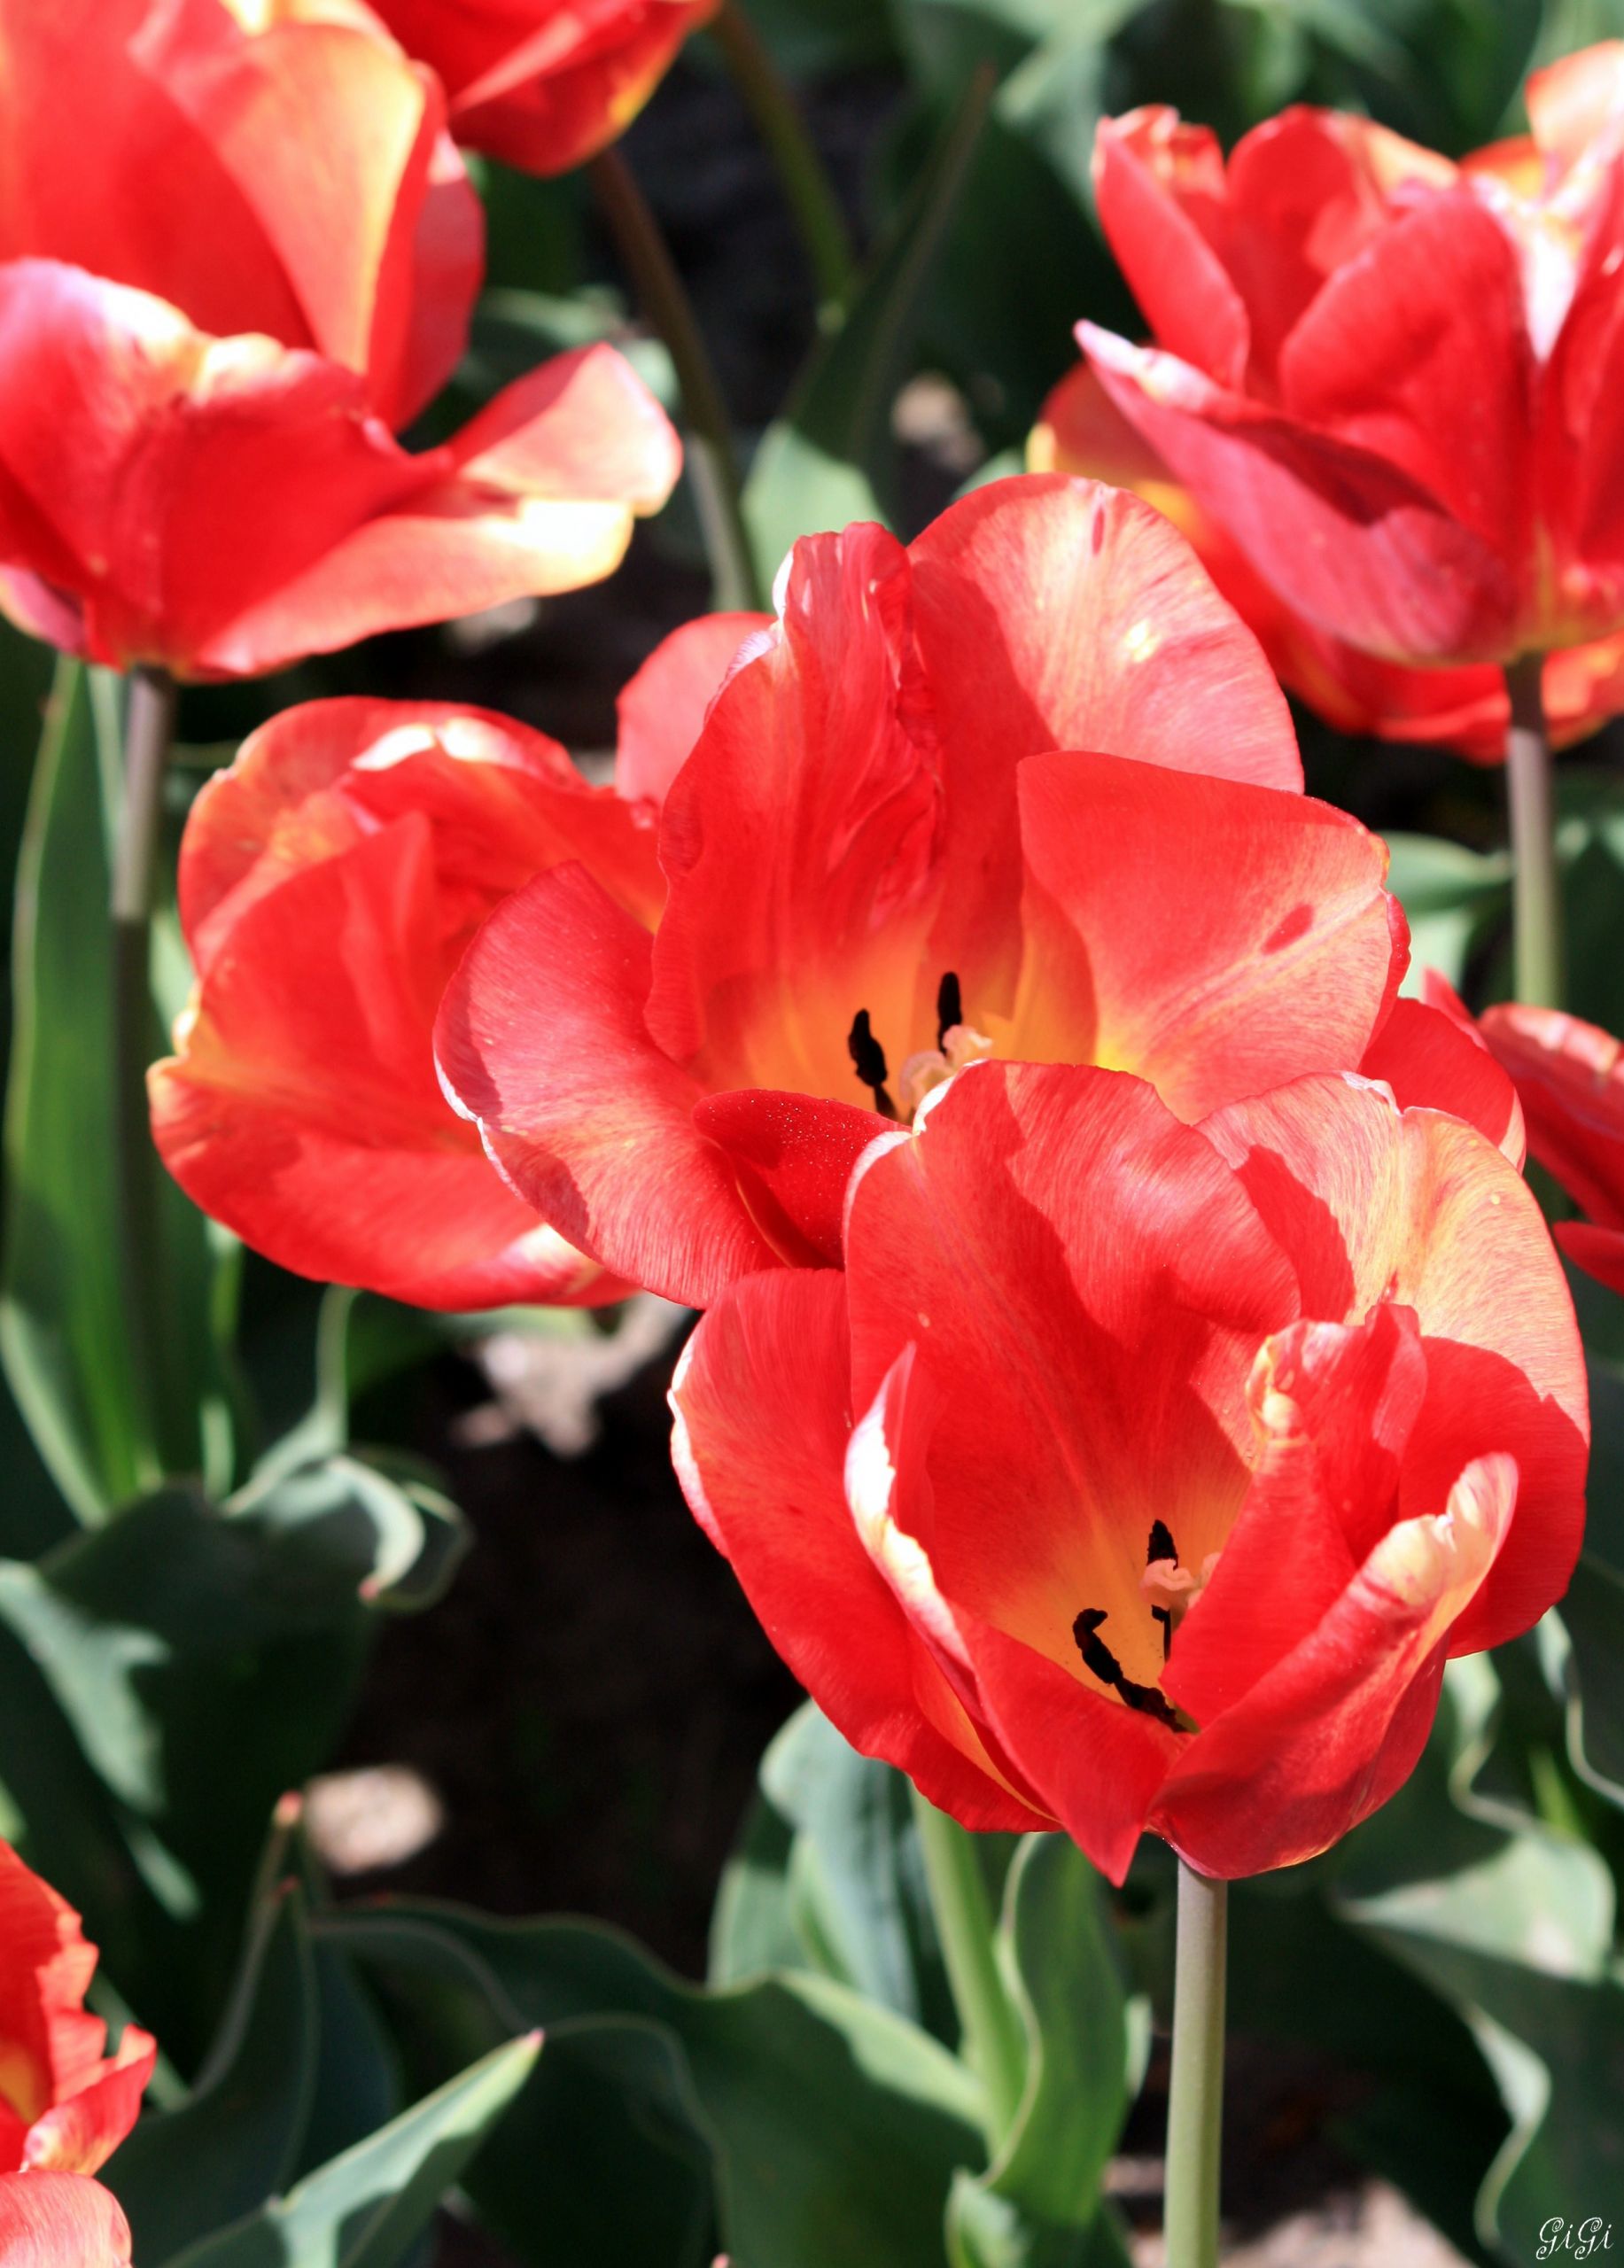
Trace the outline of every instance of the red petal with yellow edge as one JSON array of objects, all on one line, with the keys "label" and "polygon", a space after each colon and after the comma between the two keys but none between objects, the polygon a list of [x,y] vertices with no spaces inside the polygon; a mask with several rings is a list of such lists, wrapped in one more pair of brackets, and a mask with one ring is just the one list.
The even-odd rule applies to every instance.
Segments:
[{"label": "red petal with yellow edge", "polygon": [[1385,1303],[1361,1326],[1301,1322],[1265,1343],[1254,1371],[1249,1396],[1259,1442],[1254,1475],[1237,1522],[1201,1594],[1176,1632],[1162,1682],[1165,1689],[1200,1724],[1210,1723],[1310,1634],[1350,1582],[1361,1560],[1397,1517],[1402,1463],[1426,1395],[1426,1363],[1412,1312]]},{"label": "red petal with yellow edge", "polygon": [[[0,2171],[21,2165],[63,2163],[89,2171],[107,2157],[134,2124],[156,2050],[148,2034],[128,2026],[116,2058],[105,2058],[106,2025],[82,2005],[96,1967],[96,1949],[84,1940],[78,1915],[51,1887],[31,1871],[10,1847],[0,1842]],[[54,2116],[64,2104],[70,2108],[66,2120]],[[58,2146],[72,2151],[65,2159],[54,2155]]]},{"label": "red petal with yellow edge", "polygon": [[350,698],[306,703],[283,711],[249,737],[230,765],[212,776],[194,802],[183,841],[179,871],[181,917],[199,975],[247,905],[315,861],[344,850],[380,826],[419,812],[432,826],[441,935],[450,938],[478,922],[502,896],[552,866],[581,858],[626,909],[653,924],[664,895],[651,824],[613,790],[587,784],[559,744],[512,719],[450,704]]},{"label": "red petal with yellow edge", "polygon": [[1020,768],[1021,829],[1030,871],[1076,939],[1072,981],[1087,988],[1084,1000],[1063,999],[1051,953],[1030,953],[1014,1023],[1018,1052],[1064,1059],[1066,1029],[1086,1034],[1096,1060],[1148,1078],[1176,1114],[1193,1120],[1229,1097],[1259,1091],[1306,1070],[1356,1063],[1377,1029],[1404,965],[1407,945],[1391,931],[1383,845],[1332,806],[1264,788],[1088,755],[1056,754],[1031,758]]},{"label": "red petal with yellow edge", "polygon": [[687,623],[664,639],[617,697],[616,789],[625,798],[662,804],[673,779],[695,745],[709,710],[742,647],[771,626],[773,616],[750,612],[719,612]]},{"label": "red petal with yellow edge", "polygon": [[1376,655],[1397,661],[1499,661],[1516,647],[1523,599],[1517,575],[1485,540],[1454,519],[1427,486],[1371,451],[1217,386],[1193,366],[1162,352],[1137,348],[1085,322],[1077,336],[1111,398],[1209,514],[1222,523],[1260,577],[1324,629]]},{"label": "red petal with yellow edge", "polygon": [[0,2259],[6,2268],[131,2268],[131,2238],[123,2212],[111,2194],[94,2180],[66,2173],[31,2172],[0,2176]]},{"label": "red petal with yellow edge", "polygon": [[1489,1579],[1511,1528],[1518,1495],[1518,1468],[1511,1456],[1492,1454],[1464,1470],[1440,1512],[1403,1519],[1383,1534],[1340,1597],[1297,1647],[1184,1749],[1154,1808],[1150,1823],[1193,1865],[1208,1875],[1233,1879],[1318,1854],[1385,1801],[1412,1771],[1432,1725],[1446,1651]]},{"label": "red petal with yellow edge", "polygon": [[[857,1533],[844,1479],[851,1429],[843,1285],[837,1273],[808,1270],[765,1272],[735,1286],[700,1323],[673,1379],[674,1461],[690,1506],[730,1561],[773,1643],[829,1718],[863,1753],[881,1757],[905,1770],[932,1801],[975,1828],[1022,1829],[1049,1823],[995,1777],[991,1759],[975,1760],[979,1740],[950,1683]],[[956,1727],[957,1741],[938,1729],[942,1722]]]},{"label": "red petal with yellow edge", "polygon": [[565,1237],[620,1274],[680,1301],[706,1305],[740,1274],[771,1264],[775,1255],[751,1223],[723,1153],[697,1130],[692,1115],[703,1090],[653,1044],[645,1019],[651,941],[579,865],[541,876],[501,904],[474,940],[444,996],[434,1039],[442,1080],[461,1111],[479,1123],[488,1150],[515,1189]]},{"label": "red petal with yellow edge", "polygon": [[447,968],[429,821],[419,813],[380,828],[248,904],[211,959],[174,1056],[149,1074],[154,1138],[169,1171],[206,1211],[293,1271],[439,1309],[612,1298],[619,1289],[546,1227],[506,1187],[438,1089],[431,1040]]},{"label": "red petal with yellow edge", "polygon": [[659,1045],[679,1060],[703,1057],[705,1084],[864,1094],[848,1058],[848,1031],[863,1007],[899,1061],[908,1052],[937,881],[944,791],[935,706],[913,641],[909,555],[883,529],[858,524],[839,535],[805,538],[794,548],[779,634],[727,683],[665,800],[659,843],[670,893],[655,948],[648,1024]]},{"label": "red petal with yellow edge", "polygon": [[367,376],[372,403],[392,426],[406,423],[439,389],[459,361],[483,268],[484,235],[480,202],[461,167],[439,155],[446,109],[441,89],[374,22],[354,9],[276,13],[253,29],[220,0],[180,0],[144,26],[123,69],[143,68],[191,124],[255,214],[298,298],[307,335],[292,340]]},{"label": "red petal with yellow edge", "polygon": [[[962,1611],[1077,1670],[1072,1621],[1082,1609],[1103,1609],[1127,1674],[1152,1683],[1161,1664],[1158,1634],[1137,1588],[1153,1526],[1165,1522],[1189,1565],[1219,1547],[1247,1488],[1246,1384],[1257,1342],[1298,1313],[1294,1270],[1232,1175],[1200,1133],[1180,1124],[1146,1084],[1107,1070],[985,1063],[963,1072],[931,1100],[915,1130],[862,1169],[851,1196],[846,1240],[855,1405],[866,1405],[902,1345],[913,1340],[952,1421],[933,1470],[936,1511],[930,1553],[943,1592]],[[1029,1750],[1024,1769],[1044,1787]]]},{"label": "red petal with yellow edge", "polygon": [[1300,1272],[1305,1314],[1322,1320],[1360,1322],[1382,1298],[1414,1309],[1424,1340],[1430,1389],[1405,1472],[1403,1514],[1440,1514],[1453,1480],[1475,1459],[1502,1451],[1514,1458],[1519,1472],[1517,1519],[1493,1570],[1451,1640],[1451,1651],[1474,1651],[1519,1634],[1563,1593],[1581,1540],[1589,1418],[1582,1355],[1570,1297],[1536,1201],[1510,1162],[1475,1128],[1432,1110],[1397,1111],[1383,1091],[1355,1081],[1312,1078],[1221,1110],[1202,1129],[1232,1163]]}]

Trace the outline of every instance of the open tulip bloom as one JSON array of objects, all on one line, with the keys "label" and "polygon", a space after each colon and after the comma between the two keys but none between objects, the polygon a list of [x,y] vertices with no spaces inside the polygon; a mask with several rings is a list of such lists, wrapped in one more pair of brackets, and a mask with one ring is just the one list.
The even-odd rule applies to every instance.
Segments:
[{"label": "open tulip bloom", "polygon": [[1521,1131],[1511,1086],[1480,1045],[1440,1009],[1395,997],[1408,948],[1379,843],[1348,817],[1306,797],[1286,705],[1258,649],[1170,524],[1131,496],[1052,475],[991,484],[955,506],[907,548],[867,525],[797,543],[782,580],[781,621],[740,655],[664,799],[657,843],[667,889],[657,920],[641,919],[587,850],[506,897],[462,959],[440,1013],[436,1048],[445,1084],[517,1192],[563,1237],[617,1275],[700,1306],[755,1269],[837,1261],[845,1184],[859,1153],[965,1063],[993,1056],[1135,1070],[1185,1120],[1308,1071],[1358,1070],[1472,1120],[1519,1160]]},{"label": "open tulip bloom", "polygon": [[677,1464],[688,1498],[794,1671],[856,1746],[902,1766],[933,1803],[974,1828],[1064,1827],[1116,1882],[1148,1828],[1207,1876],[1239,1877],[1317,1854],[1386,1799],[1410,1772],[1432,1723],[1444,1662],[1525,1630],[1564,1589],[1580,1544],[1588,1423],[1582,1356],[1565,1281],[1536,1205],[1514,1168],[1478,1130],[1358,1077],[1309,1076],[1184,1124],[1142,1078],[1097,1068],[970,1066],[933,1096],[912,1129],[881,1135],[860,1160],[848,1199],[838,1269],[765,1271],[736,1285],[701,1322],[673,1383]]},{"label": "open tulip bloom", "polygon": [[431,1037],[440,996],[471,933],[508,892],[563,861],[585,860],[629,920],[655,922],[664,894],[654,835],[660,798],[697,732],[709,695],[760,617],[712,616],[688,625],[665,641],[624,691],[615,788],[588,786],[556,743],[507,718],[434,704],[339,699],[289,709],[256,734],[196,799],[183,841],[178,895],[197,986],[175,1034],[176,1053],[149,1073],[153,1135],[166,1164],[197,1202],[284,1267],[439,1309],[607,1301],[629,1288],[571,1246],[501,1182],[436,1083]]},{"label": "open tulip bloom", "polygon": [[715,13],[720,0],[377,0],[378,11],[408,50],[431,65],[447,88],[451,128],[458,140],[524,169],[548,175],[576,167],[620,134],[646,101],[688,36]]},{"label": "open tulip bloom", "polygon": [[1155,107],[1102,123],[1095,156],[1100,218],[1157,341],[1138,348],[1085,322],[1078,334],[1109,397],[1275,594],[1338,640],[1394,662],[1503,664],[1606,637],[1624,625],[1624,43],[1610,43],[1535,74],[1526,94],[1534,134],[1455,164],[1355,116],[1294,108],[1244,136],[1225,164],[1214,136]]},{"label": "open tulip bloom", "polygon": [[[96,661],[203,678],[258,673],[371,634],[596,580],[618,563],[635,514],[658,509],[676,481],[680,447],[664,416],[620,356],[603,346],[558,358],[508,388],[447,443],[414,454],[393,437],[448,377],[461,353],[483,263],[481,207],[447,136],[439,84],[398,46],[361,0],[281,0],[252,9],[222,0],[0,0],[0,134],[8,159],[0,194],[0,605],[27,629]],[[74,130],[63,132],[60,89],[74,88]]]}]

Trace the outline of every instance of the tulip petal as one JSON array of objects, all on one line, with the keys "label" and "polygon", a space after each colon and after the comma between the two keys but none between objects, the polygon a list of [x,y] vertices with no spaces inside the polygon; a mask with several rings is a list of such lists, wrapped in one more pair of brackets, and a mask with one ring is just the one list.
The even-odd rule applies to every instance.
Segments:
[{"label": "tulip petal", "polygon": [[[1224,1097],[1263,1090],[1304,1070],[1356,1062],[1378,1026],[1404,966],[1405,939],[1393,936],[1381,843],[1332,806],[1266,788],[1087,755],[1054,754],[1028,759],[1020,773],[1022,832],[1030,871],[1074,933],[1073,959],[1086,967],[1084,1014],[1065,998],[1052,946],[1030,952],[1015,1021],[1023,1052],[1064,1056],[1063,1025],[1085,1033],[1092,1007],[1093,1059],[1147,1077],[1177,1115],[1193,1120]],[[1053,1019],[1052,1045],[1037,1041]]]},{"label": "tulip petal", "polygon": [[1166,106],[1146,106],[1121,118],[1101,120],[1096,137],[1093,173],[1100,223],[1154,332],[1171,352],[1205,369],[1222,384],[1239,386],[1245,381],[1252,337],[1247,307],[1221,256],[1200,224],[1222,220],[1225,178],[1222,151],[1210,129],[1185,124]]},{"label": "tulip petal", "polygon": [[770,628],[773,617],[752,612],[723,612],[703,616],[686,624],[664,638],[618,695],[617,790],[623,797],[662,804],[673,779],[695,745],[710,708],[745,643]]},{"label": "tulip petal", "polygon": [[559,744],[508,718],[447,704],[349,698],[305,703],[281,712],[249,737],[230,766],[213,776],[194,801],[183,842],[178,882],[183,925],[200,976],[245,909],[291,875],[395,819],[420,812],[431,824],[439,909],[436,932],[450,940],[481,919],[496,899],[551,866],[585,859],[613,897],[640,919],[656,920],[664,891],[648,819],[610,789],[587,785]]},{"label": "tulip petal", "polygon": [[774,1255],[751,1223],[723,1153],[695,1129],[692,1112],[703,1091],[694,1077],[655,1046],[644,1019],[650,959],[649,936],[577,865],[548,873],[503,902],[474,940],[446,993],[435,1034],[442,1081],[459,1110],[478,1124],[488,1151],[515,1189],[564,1236],[619,1273],[673,1298],[704,1306],[740,1274],[771,1264]]},{"label": "tulip petal", "polygon": [[1412,998],[1398,998],[1358,1063],[1362,1075],[1387,1084],[1402,1110],[1422,1105],[1448,1112],[1476,1126],[1519,1169],[1527,1148],[1524,1119],[1515,1087],[1475,1034],[1437,1007]]},{"label": "tulip petal", "polygon": [[1384,1298],[1416,1310],[1430,1372],[1428,1397],[1406,1467],[1403,1513],[1437,1513],[1455,1477],[1476,1458],[1504,1450],[1519,1467],[1519,1516],[1491,1576],[1452,1639],[1451,1651],[1473,1651],[1516,1635],[1563,1591],[1580,1547],[1589,1425],[1583,1360],[1571,1301],[1536,1201],[1510,1162],[1472,1126],[1428,1108],[1399,1113],[1383,1090],[1356,1080],[1308,1079],[1225,1108],[1203,1122],[1202,1130],[1233,1167],[1300,1273],[1305,1313],[1328,1321],[1360,1321]]},{"label": "tulip petal", "polygon": [[876,1113],[821,1099],[762,1089],[706,1098],[695,1108],[695,1123],[730,1158],[758,1225],[774,1245],[803,1261],[812,1256],[823,1266],[841,1266],[844,1209],[852,1171],[874,1139],[895,1131],[894,1124]]},{"label": "tulip petal", "polygon": [[157,2042],[135,2024],[126,2026],[115,2057],[103,2066],[99,2076],[44,2112],[30,2128],[22,2155],[25,2168],[87,2175],[96,2173],[135,2125],[156,2062]]},{"label": "tulip petal", "polygon": [[1518,1494],[1518,1469],[1510,1456],[1492,1455],[1470,1464],[1459,1475],[1441,1511],[1402,1520],[1383,1534],[1341,1596],[1298,1646],[1185,1747],[1162,1790],[1151,1822],[1189,1862],[1207,1874],[1232,1879],[1317,1854],[1386,1800],[1412,1769],[1431,1727],[1447,1644],[1484,1587],[1511,1528]]},{"label": "tulip petal", "polygon": [[1138,349],[1084,322],[1078,338],[1113,400],[1216,520],[1223,524],[1261,577],[1299,611],[1354,645],[1395,660],[1501,660],[1514,643],[1521,596],[1512,572],[1481,538],[1452,518],[1431,490],[1369,451],[1219,388],[1192,366],[1155,350]]},{"label": "tulip petal", "polygon": [[1260,1446],[1247,1496],[1210,1578],[1175,1635],[1162,1683],[1165,1691],[1200,1724],[1210,1723],[1312,1632],[1354,1578],[1357,1567],[1396,1517],[1402,1461],[1425,1399],[1427,1366],[1412,1312],[1384,1303],[1358,1327],[1302,1322],[1266,1343],[1252,1375],[1251,1401]]},{"label": "tulip petal", "polygon": [[1218,1549],[1245,1492],[1245,1381],[1257,1340],[1296,1314],[1296,1285],[1287,1260],[1202,1137],[1179,1122],[1143,1081],[1091,1068],[981,1063],[933,1096],[917,1130],[866,1162],[851,1195],[846,1247],[856,1403],[872,1399],[899,1345],[913,1340],[953,1421],[933,1468],[936,1510],[931,1550],[939,1583],[954,1607],[1045,1653],[1081,1682],[1073,1621],[1082,1609],[1102,1610],[1125,1674],[1147,1685],[1161,1673],[1162,1639],[1138,1587],[1151,1530],[1165,1522],[1187,1565]]},{"label": "tulip petal", "polygon": [[624,556],[635,516],[659,509],[674,484],[681,460],[674,432],[653,398],[615,350],[601,346],[562,356],[508,388],[435,458],[399,460],[419,472],[412,492],[361,523],[210,638],[197,659],[203,670],[235,674],[267,671],[301,655],[334,650],[375,633],[473,613],[512,598],[569,591],[608,576]]},{"label": "tulip petal", "polygon": [[0,2176],[0,2259],[6,2268],[131,2268],[131,2238],[123,2212],[112,2194],[97,2182],[69,2173],[29,2172]]},{"label": "tulip petal", "polygon": [[[858,1534],[843,1482],[850,1427],[843,1286],[836,1272],[770,1270],[738,1285],[699,1324],[673,1378],[674,1461],[691,1508],[730,1561],[774,1646],[852,1745],[905,1769],[930,1800],[975,1828],[1022,1829],[1048,1823],[998,1781],[951,1687]],[[958,1726],[959,1743],[938,1730],[938,1719]]]},{"label": "tulip petal", "polygon": [[1624,1229],[1624,1050],[1612,1034],[1558,1010],[1508,1003],[1489,1007],[1480,1021],[1483,1039],[1516,1086],[1527,1122],[1529,1152],[1597,1224],[1609,1231]]},{"label": "tulip petal", "polygon": [[417,813],[381,828],[247,904],[206,968],[193,1010],[183,1021],[179,1052],[149,1074],[155,1140],[170,1172],[206,1210],[293,1271],[431,1307],[472,1309],[519,1301],[552,1302],[615,1296],[598,1269],[566,1246],[509,1191],[437,1087],[431,1040],[445,972],[429,822]]}]

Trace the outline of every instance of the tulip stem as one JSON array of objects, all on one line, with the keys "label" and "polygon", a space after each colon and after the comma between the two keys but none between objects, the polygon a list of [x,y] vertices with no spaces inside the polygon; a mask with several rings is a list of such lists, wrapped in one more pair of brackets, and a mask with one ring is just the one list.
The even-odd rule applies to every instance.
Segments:
[{"label": "tulip stem", "polygon": [[844,302],[855,277],[853,252],[843,214],[799,107],[740,0],[727,0],[710,28],[738,91],[771,158],[810,262],[822,306],[835,309]]},{"label": "tulip stem", "polygon": [[1219,2258],[1220,2170],[1226,1985],[1227,1883],[1200,1876],[1181,1860],[1178,1871],[1176,1967],[1165,2186],[1166,2268],[1217,2268]]},{"label": "tulip stem", "polygon": [[916,1789],[913,1790],[914,1819],[924,1862],[936,1930],[960,2024],[964,2055],[983,2082],[987,2096],[989,2143],[995,2151],[1013,2126],[1025,2088],[1027,2053],[1022,2022],[999,1975],[996,1954],[996,1917],[974,1836],[932,1806]]},{"label": "tulip stem", "polygon": [[604,220],[612,233],[636,297],[672,357],[688,433],[688,463],[714,586],[714,605],[723,610],[758,609],[762,598],[742,513],[741,489],[728,416],[693,307],[657,223],[632,172],[618,151],[611,146],[593,158],[587,169]]},{"label": "tulip stem", "polygon": [[128,1346],[151,1425],[151,1438],[144,1446],[154,1479],[162,1470],[154,1349],[163,1327],[157,1162],[151,1133],[146,1087],[153,1017],[151,971],[151,933],[164,783],[175,729],[177,697],[175,681],[163,669],[141,667],[130,672],[125,727],[123,789],[111,877],[115,1161],[119,1207],[120,1267]]},{"label": "tulip stem", "polygon": [[1511,711],[1505,746],[1513,868],[1513,948],[1515,995],[1519,1003],[1558,1008],[1563,994],[1562,909],[1556,856],[1551,752],[1542,697],[1542,656],[1534,653],[1506,666],[1505,673]]}]

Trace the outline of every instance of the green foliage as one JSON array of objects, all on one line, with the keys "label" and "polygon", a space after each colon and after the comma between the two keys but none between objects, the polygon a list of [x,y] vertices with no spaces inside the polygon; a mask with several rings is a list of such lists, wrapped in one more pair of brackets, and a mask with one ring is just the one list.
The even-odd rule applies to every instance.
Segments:
[{"label": "green foliage", "polygon": [[120,1277],[116,1110],[112,1084],[113,963],[105,907],[121,749],[117,681],[64,662],[57,676],[23,841],[13,951],[14,1031],[5,1127],[4,1278],[0,1284],[0,1354],[19,1406],[62,1494],[82,1520],[97,1521],[167,1473],[195,1473],[228,1485],[230,1475],[229,1390],[220,1333],[219,1247],[202,1216],[162,1177],[163,1311],[138,1341],[128,1327]]}]

